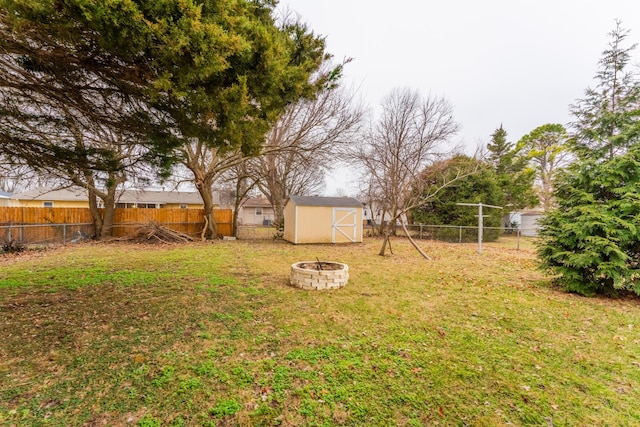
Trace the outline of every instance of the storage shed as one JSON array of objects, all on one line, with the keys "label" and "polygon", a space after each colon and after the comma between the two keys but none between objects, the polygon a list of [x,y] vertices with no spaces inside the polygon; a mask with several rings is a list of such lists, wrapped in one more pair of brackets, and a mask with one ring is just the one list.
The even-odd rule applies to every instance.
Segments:
[{"label": "storage shed", "polygon": [[363,236],[363,205],[355,198],[343,197],[291,196],[284,206],[284,239],[295,244],[310,243],[347,243],[362,242]]}]

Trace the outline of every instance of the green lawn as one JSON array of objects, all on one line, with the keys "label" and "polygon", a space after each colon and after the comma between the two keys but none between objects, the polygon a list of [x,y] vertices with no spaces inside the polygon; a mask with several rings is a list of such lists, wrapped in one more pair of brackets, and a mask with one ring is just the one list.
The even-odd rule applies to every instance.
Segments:
[{"label": "green lawn", "polygon": [[[482,255],[476,253],[477,246],[420,242],[434,260],[425,262],[405,240],[393,240],[394,256],[378,257],[380,240],[369,239],[363,244],[343,246],[295,246],[280,242],[223,242],[157,247],[128,244],[88,244],[0,259],[0,426],[50,426],[432,426],[631,426],[640,425],[640,299],[584,298],[555,290],[537,269],[532,246],[525,242],[518,251],[512,241],[484,245]],[[347,287],[332,291],[302,291],[288,286],[290,263],[317,258],[348,263],[351,276]]]}]

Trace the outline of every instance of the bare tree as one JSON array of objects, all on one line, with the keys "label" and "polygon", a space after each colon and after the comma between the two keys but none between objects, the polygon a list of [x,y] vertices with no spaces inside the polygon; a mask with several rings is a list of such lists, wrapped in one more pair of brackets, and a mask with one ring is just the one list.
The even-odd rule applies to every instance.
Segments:
[{"label": "bare tree", "polygon": [[572,154],[568,147],[567,141],[569,137],[566,130],[562,124],[546,124],[538,127],[528,134],[522,137],[517,145],[517,149],[524,152],[535,169],[536,173],[537,186],[536,191],[538,195],[544,211],[548,211],[554,204],[553,185],[556,173],[562,168],[568,165],[572,158]]},{"label": "bare tree", "polygon": [[250,161],[249,168],[260,190],[269,200],[274,208],[274,224],[281,224],[283,220],[284,201],[291,195],[310,195],[320,193],[324,188],[325,172],[336,160],[343,147],[353,142],[360,128],[364,112],[360,104],[356,102],[354,93],[337,86],[331,86],[322,91],[312,100],[303,100],[289,107],[268,133],[262,155]]},{"label": "bare tree", "polygon": [[222,175],[220,190],[228,195],[228,204],[233,204],[232,232],[235,236],[238,225],[238,214],[240,207],[252,190],[256,188],[256,183],[247,168],[247,162],[243,162],[230,168]]},{"label": "bare tree", "polygon": [[313,100],[304,100],[290,106],[268,133],[259,156],[246,156],[239,150],[230,150],[224,147],[213,147],[203,139],[195,138],[177,149],[181,165],[189,171],[187,179],[194,183],[203,200],[206,222],[204,236],[215,237],[217,233],[217,226],[213,217],[213,201],[212,190],[215,185],[224,180],[225,175],[234,176],[238,179],[251,179],[267,197],[274,207],[276,224],[282,222],[283,200],[291,194],[310,194],[324,185],[324,170],[335,145],[347,141],[345,129],[350,129],[355,126],[361,115],[360,111],[355,118],[347,114],[350,110],[350,99],[339,97],[337,89],[325,89]]},{"label": "bare tree", "polygon": [[[425,100],[417,91],[409,89],[395,89],[383,100],[381,116],[366,137],[350,153],[350,159],[364,170],[363,182],[370,183],[369,193],[378,206],[372,207],[387,214],[380,227],[384,240],[379,255],[385,255],[386,249],[390,242],[391,229],[399,221],[406,232],[405,221],[407,212],[433,198],[438,192],[469,172],[465,171],[443,174],[441,180],[435,186],[433,182],[421,184],[420,176],[425,167],[437,160],[445,151],[444,144],[458,132],[458,124],[454,121],[452,107],[445,99],[428,96]],[[407,233],[412,243],[425,258],[429,258],[411,238]]]}]

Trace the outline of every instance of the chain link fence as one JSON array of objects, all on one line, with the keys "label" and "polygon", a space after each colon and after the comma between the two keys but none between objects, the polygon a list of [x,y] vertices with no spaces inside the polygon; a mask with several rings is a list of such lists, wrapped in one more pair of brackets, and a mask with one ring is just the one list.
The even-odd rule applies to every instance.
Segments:
[{"label": "chain link fence", "polygon": [[[406,225],[407,230],[412,238],[418,240],[431,240],[452,243],[478,243],[478,226],[431,225],[419,224]],[[506,239],[513,240],[514,244],[519,248],[521,239],[531,240],[537,236],[537,229],[533,228],[529,229],[505,227],[482,227],[483,242],[488,242]],[[365,236],[376,236],[378,232],[376,228],[370,226],[365,228]],[[405,232],[400,225],[397,224],[394,235],[404,236]]]},{"label": "chain link fence", "polygon": [[240,240],[273,240],[282,237],[282,231],[275,227],[270,223],[267,225],[262,226],[256,225],[240,225],[236,227],[235,237]]},{"label": "chain link fence", "polygon": [[[0,226],[0,247],[43,247],[72,244],[91,239],[95,233],[93,223],[61,224],[51,224],[7,224]],[[197,240],[201,235],[203,224],[199,222],[192,223],[182,222],[178,223],[162,223],[161,225],[178,232],[188,235]],[[112,225],[113,231],[112,235],[117,238],[132,235],[145,224],[141,223],[121,223]]]},{"label": "chain link fence", "polygon": [[17,244],[25,246],[48,246],[63,245],[80,242],[91,238],[94,233],[94,227],[92,223],[82,223],[78,224],[26,224],[6,225],[0,226],[0,243],[4,246],[13,244]]},{"label": "chain link fence", "polygon": [[[26,224],[4,225],[0,226],[0,244],[4,246],[13,242],[27,246],[48,246],[72,244],[89,239],[94,235],[93,223],[82,223],[80,224]],[[407,229],[413,239],[432,240],[454,243],[473,243],[478,241],[478,227],[473,226],[421,225],[407,225]],[[263,226],[238,226],[234,236],[240,240],[271,240],[282,237],[282,231],[270,224]],[[518,245],[521,238],[530,238],[536,236],[536,229],[488,227],[483,227],[483,241],[487,242],[496,240],[500,238],[509,238],[514,239]],[[177,223],[175,224],[163,224],[192,236],[196,238],[200,233],[202,223]],[[142,224],[114,224],[114,236],[123,236],[131,233],[134,228]],[[372,237],[377,235],[377,229],[370,226],[365,226],[365,237]],[[401,226],[397,226],[395,235],[405,235]]]}]

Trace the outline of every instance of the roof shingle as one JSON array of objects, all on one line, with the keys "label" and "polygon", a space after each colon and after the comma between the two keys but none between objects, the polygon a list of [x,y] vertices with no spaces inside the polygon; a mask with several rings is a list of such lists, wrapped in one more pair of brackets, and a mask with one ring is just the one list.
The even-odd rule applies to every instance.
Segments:
[{"label": "roof shingle", "polygon": [[357,199],[349,197],[330,197],[308,196],[290,196],[291,202],[299,206],[307,206],[330,207],[362,207],[362,204]]}]

